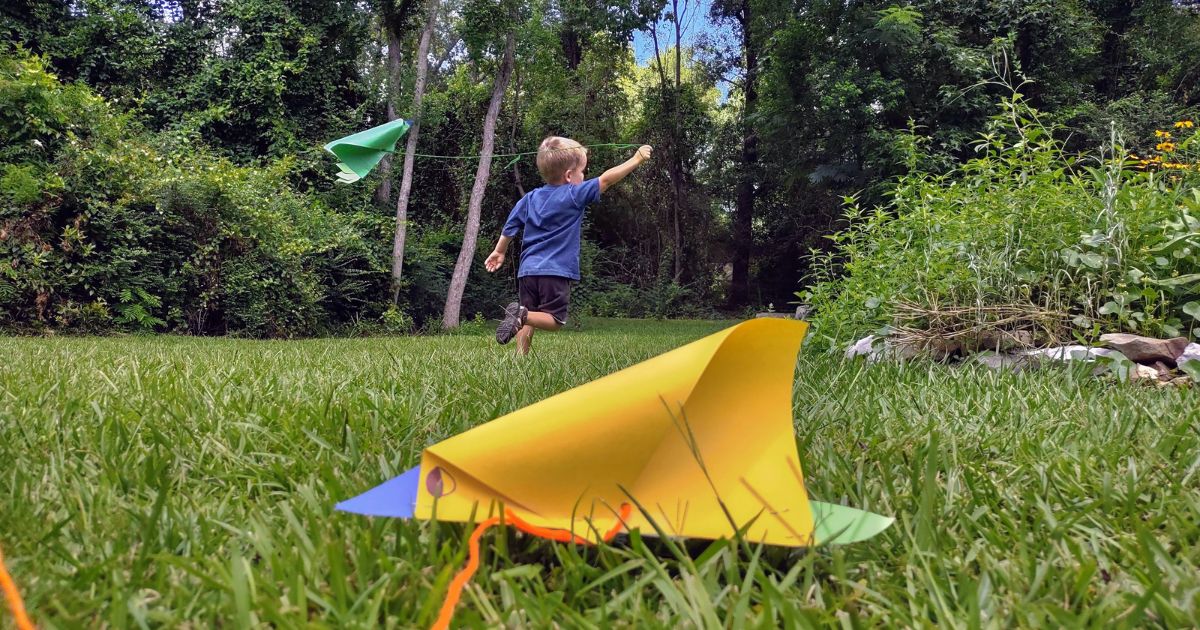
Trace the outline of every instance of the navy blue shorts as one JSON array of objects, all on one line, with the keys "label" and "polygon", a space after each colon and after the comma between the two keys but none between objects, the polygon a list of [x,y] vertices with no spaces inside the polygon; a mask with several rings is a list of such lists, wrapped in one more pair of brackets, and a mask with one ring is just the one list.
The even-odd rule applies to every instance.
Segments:
[{"label": "navy blue shorts", "polygon": [[570,280],[566,277],[538,275],[520,277],[518,283],[519,303],[530,311],[548,312],[561,326],[567,323],[570,292]]}]

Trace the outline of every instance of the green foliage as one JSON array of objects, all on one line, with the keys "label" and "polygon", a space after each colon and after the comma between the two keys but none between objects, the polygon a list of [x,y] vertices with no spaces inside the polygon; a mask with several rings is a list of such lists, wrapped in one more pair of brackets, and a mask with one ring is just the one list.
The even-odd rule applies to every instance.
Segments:
[{"label": "green foliage", "polygon": [[155,310],[160,309],[162,305],[162,301],[159,297],[149,293],[140,286],[133,289],[122,289],[119,294],[120,302],[116,308],[118,315],[115,320],[118,324],[129,325],[148,331],[164,325],[166,321],[150,314]]},{"label": "green foliage", "polygon": [[1183,361],[1179,366],[1180,370],[1181,370],[1190,377],[1193,383],[1200,384],[1200,361],[1195,360]]},{"label": "green foliage", "polygon": [[362,231],[366,217],[336,214],[313,195],[298,193],[289,182],[292,166],[285,160],[268,167],[240,167],[211,155],[192,137],[147,137],[80,86],[61,86],[36,58],[0,58],[0,99],[20,115],[4,119],[7,142],[0,145],[5,160],[29,160],[30,153],[16,151],[21,146],[42,147],[32,161],[0,163],[0,194],[7,200],[0,221],[0,237],[13,262],[2,269],[8,290],[0,292],[5,326],[53,328],[91,332],[107,328],[130,330],[177,330],[200,334],[225,333],[267,337],[311,335],[340,324],[383,294],[387,273]]},{"label": "green foliage", "polygon": [[822,237],[842,227],[841,198],[854,194],[867,208],[886,202],[889,182],[909,169],[902,141],[909,120],[930,140],[923,148],[923,168],[942,173],[973,157],[971,144],[1005,94],[1003,86],[986,82],[999,72],[1014,82],[1029,79],[1021,89],[1030,104],[1043,112],[1043,120],[1064,126],[1059,136],[1069,152],[1092,152],[1109,143],[1113,124],[1129,150],[1144,150],[1148,134],[1198,106],[1194,59],[1200,58],[1200,12],[1178,10],[1169,0],[1133,3],[1040,0],[1020,3],[918,1],[902,3],[882,1],[751,2],[762,63],[757,115],[751,121],[760,141],[760,166],[756,171],[757,192],[755,246],[757,287],[767,300],[781,301],[795,291],[797,276],[812,273],[803,254],[813,248],[827,250],[832,244]]},{"label": "green foliage", "polygon": [[924,14],[910,6],[904,7],[893,5],[877,12],[878,18],[875,27],[879,33],[880,42],[898,46],[910,46],[916,44],[920,39]]},{"label": "green foliage", "polygon": [[[1194,60],[1200,57],[1200,13],[1163,0],[1134,3],[1038,0],[1018,3],[869,0],[864,2],[727,0],[677,5],[659,0],[473,0],[438,5],[425,106],[411,110],[416,40],[427,1],[247,0],[240,2],[129,0],[14,0],[0,9],[0,37],[6,50],[30,51],[67,83],[43,100],[52,73],[29,73],[0,97],[0,203],[26,209],[75,207],[48,218],[42,241],[95,246],[100,234],[62,222],[100,204],[123,236],[147,226],[154,249],[133,244],[113,264],[148,265],[165,242],[174,256],[188,256],[172,230],[146,218],[159,196],[140,146],[169,161],[190,150],[256,169],[287,159],[281,185],[351,225],[362,240],[342,239],[327,254],[254,255],[268,276],[294,277],[297,266],[324,279],[277,294],[264,279],[235,289],[248,314],[235,327],[280,331],[338,329],[352,321],[375,321],[391,301],[387,287],[373,294],[390,256],[392,201],[372,194],[389,177],[394,198],[399,167],[354,186],[335,186],[321,143],[397,115],[421,120],[421,152],[449,155],[477,153],[489,83],[505,32],[516,31],[518,61],[497,129],[497,152],[531,151],[546,134],[568,135],[585,143],[626,142],[655,144],[657,157],[590,209],[585,237],[607,254],[589,291],[598,312],[684,315],[702,313],[727,302],[730,260],[741,270],[742,232],[730,229],[739,181],[753,181],[749,302],[784,304],[810,271],[806,252],[832,246],[823,236],[842,227],[841,198],[853,195],[868,209],[884,202],[893,178],[915,167],[942,173],[975,156],[969,147],[1003,90],[980,81],[995,74],[1028,79],[1025,97],[1064,130],[1065,150],[1080,153],[1109,142],[1113,126],[1132,152],[1150,151],[1149,133],[1200,105]],[[415,238],[460,238],[475,162],[418,159],[408,212]],[[415,243],[405,263],[417,275],[401,289],[401,303],[420,325],[442,314],[444,284],[441,248]],[[494,162],[481,217],[488,242],[521,193],[540,184],[531,159]],[[190,308],[163,294],[160,329],[222,331],[228,326],[211,299],[193,295]],[[50,311],[8,323],[55,322],[52,302],[73,313],[98,299],[114,310],[121,297],[108,288],[58,299],[52,273],[43,284]],[[513,291],[496,277],[472,272],[465,297],[468,312],[492,313]],[[917,165],[904,148],[909,120],[930,138]],[[597,149],[591,155],[592,176],[628,157],[625,152]],[[264,305],[284,296],[296,309],[269,322]],[[39,290],[13,286],[0,296],[23,292],[19,302],[33,304]],[[156,296],[179,279],[162,278],[141,287]],[[207,281],[181,285],[177,292],[207,291]],[[648,55],[653,25],[662,61]],[[751,57],[758,60],[753,82],[745,69]]]},{"label": "green foliage", "polygon": [[1119,352],[1113,352],[1112,354],[1099,356],[1095,359],[1097,367],[1093,369],[1093,373],[1098,375],[1103,374],[1108,374],[1113,376],[1118,382],[1125,383],[1129,383],[1134,379],[1138,365]]},{"label": "green foliage", "polygon": [[26,205],[33,204],[41,198],[54,195],[63,185],[61,178],[51,172],[39,172],[33,164],[4,164],[3,173],[0,177],[0,192],[8,202],[17,205]]},{"label": "green foliage", "polygon": [[381,315],[380,319],[384,329],[393,334],[405,334],[411,332],[414,326],[414,322],[409,315],[393,305]]},{"label": "green foliage", "polygon": [[[1149,171],[1111,151],[1088,159],[1068,155],[1020,95],[1013,95],[992,120],[989,131],[973,144],[978,156],[943,175],[917,170],[898,178],[887,203],[868,211],[852,198],[846,200],[848,227],[830,236],[832,251],[812,253],[817,283],[801,296],[813,304],[820,333],[840,340],[891,324],[897,300],[927,306],[974,307],[1025,305],[1070,315],[1080,336],[1120,330],[1172,335],[1189,332],[1195,324],[1187,305],[1200,296],[1200,245],[1196,218],[1200,208],[1200,187],[1192,169]],[[1189,162],[1182,147],[1171,159]]]},{"label": "green foliage", "polygon": [[82,81],[119,107],[133,111],[154,130],[181,129],[200,133],[209,145],[245,163],[265,155],[280,157],[297,152],[349,127],[345,118],[360,108],[370,87],[359,74],[360,51],[368,45],[368,16],[357,3],[321,1],[244,0],[227,4],[190,1],[160,2],[149,0],[84,0],[68,3],[39,0],[18,0],[0,21],[0,34],[45,58],[55,73],[69,82]]},{"label": "green foliage", "polygon": [[446,331],[442,330],[440,322],[430,320],[425,327],[429,333],[439,332],[454,336],[466,336],[484,339],[493,337],[496,326],[495,321],[487,318],[480,312],[476,312],[469,319],[464,316],[463,321],[459,327]]},{"label": "green foliage", "polygon": [[589,316],[662,319],[669,318],[712,318],[718,314],[706,303],[713,287],[698,286],[695,282],[687,284],[676,282],[670,276],[670,259],[664,256],[655,282],[640,284],[618,280],[630,273],[622,268],[632,256],[626,248],[604,249],[585,239],[582,249],[581,280],[572,290],[572,311]]}]

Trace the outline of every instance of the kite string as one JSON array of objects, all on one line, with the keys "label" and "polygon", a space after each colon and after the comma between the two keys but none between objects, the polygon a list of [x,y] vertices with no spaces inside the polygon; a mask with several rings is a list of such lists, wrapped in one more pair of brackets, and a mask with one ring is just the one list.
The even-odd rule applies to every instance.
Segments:
[{"label": "kite string", "polygon": [[468,542],[468,564],[456,574],[450,584],[438,617],[431,630],[447,630],[460,597],[463,588],[477,570],[479,563],[479,539],[487,530],[500,522],[500,517],[493,517],[480,523],[472,533]]},{"label": "kite string", "polygon": [[[466,583],[471,579],[479,565],[480,539],[487,530],[500,523],[500,517],[493,517],[480,523],[472,533],[468,541],[468,561],[466,566],[456,574],[452,580],[438,617],[431,630],[447,630]],[[565,530],[545,528],[533,525],[519,518],[510,510],[505,510],[505,518],[517,529],[527,534],[559,542],[572,542],[583,545],[590,545],[590,541]],[[617,521],[610,530],[603,535],[602,540],[607,543],[623,529],[631,513],[631,506],[627,503],[622,503]]]},{"label": "kite string", "polygon": [[[412,153],[413,157],[436,159],[476,159],[481,157],[481,154],[446,155],[418,153]],[[635,148],[643,146],[639,144],[617,143],[599,143],[601,144],[582,145],[582,148]],[[528,151],[530,152],[506,153],[493,153],[491,158],[513,157],[518,158],[531,155],[536,155],[541,151]],[[396,155],[405,155],[404,151],[385,151],[388,153],[392,153]],[[558,150],[576,150],[574,148]]]},{"label": "kite string", "polygon": [[3,553],[0,549],[0,588],[3,592],[16,625],[19,630],[35,630],[35,627],[28,616],[16,584],[4,563]]}]

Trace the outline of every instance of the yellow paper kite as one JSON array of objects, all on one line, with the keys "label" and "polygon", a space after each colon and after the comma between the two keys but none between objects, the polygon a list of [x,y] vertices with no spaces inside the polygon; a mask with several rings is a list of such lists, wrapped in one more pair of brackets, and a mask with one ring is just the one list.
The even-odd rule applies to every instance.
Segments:
[{"label": "yellow paper kite", "polygon": [[[796,448],[791,393],[796,357],[808,326],[803,322],[766,318],[748,321],[610,375],[538,402],[427,448],[418,467],[336,507],[340,510],[371,515],[476,523],[505,509],[528,527],[559,530],[592,543],[621,526],[654,535],[651,518],[666,535],[708,539],[731,537],[739,530],[748,541],[793,547],[864,540],[887,528],[893,519],[855,509],[809,501]],[[619,519],[620,507],[634,501],[640,508]]]}]

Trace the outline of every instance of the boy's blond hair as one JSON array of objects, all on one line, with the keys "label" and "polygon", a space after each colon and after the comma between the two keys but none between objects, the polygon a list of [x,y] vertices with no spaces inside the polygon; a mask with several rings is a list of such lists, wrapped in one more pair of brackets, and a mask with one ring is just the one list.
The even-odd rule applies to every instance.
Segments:
[{"label": "boy's blond hair", "polygon": [[580,165],[586,154],[586,149],[578,142],[568,138],[556,136],[551,136],[544,139],[539,147],[536,159],[538,170],[544,180],[551,183],[556,183],[562,181],[567,171]]}]

